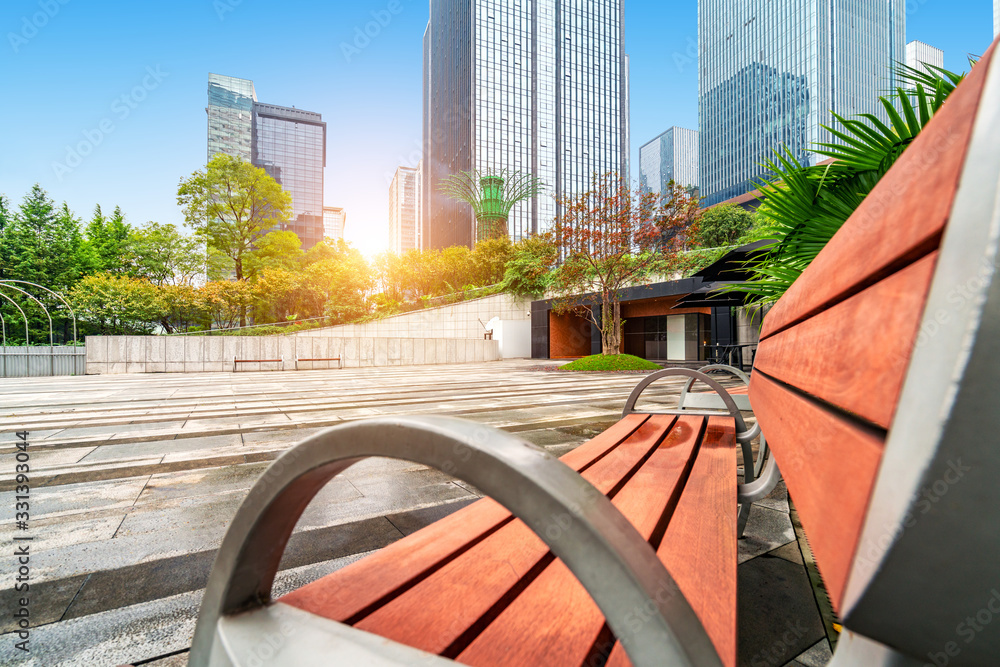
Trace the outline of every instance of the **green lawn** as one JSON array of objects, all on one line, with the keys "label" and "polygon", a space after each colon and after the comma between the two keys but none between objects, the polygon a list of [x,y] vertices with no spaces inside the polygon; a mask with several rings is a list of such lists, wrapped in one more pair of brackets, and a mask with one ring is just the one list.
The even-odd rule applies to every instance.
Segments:
[{"label": "green lawn", "polygon": [[660,370],[660,366],[652,362],[630,355],[620,354],[622,355],[596,355],[580,359],[563,366],[558,370],[567,371],[623,371]]}]

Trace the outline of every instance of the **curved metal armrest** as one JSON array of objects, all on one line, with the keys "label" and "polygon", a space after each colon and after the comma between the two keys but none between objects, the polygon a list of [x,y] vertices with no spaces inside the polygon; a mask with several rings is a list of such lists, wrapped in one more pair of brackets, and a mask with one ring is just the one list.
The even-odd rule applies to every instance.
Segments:
[{"label": "curved metal armrest", "polygon": [[[684,410],[683,399],[689,387],[696,381],[703,382],[719,395],[726,409],[736,422],[736,437],[741,446],[744,459],[744,483],[751,483],[755,479],[756,473],[752,451],[751,442],[760,432],[759,425],[755,424],[754,428],[748,430],[741,412],[734,399],[719,382],[702,371],[680,368],[672,368],[653,373],[643,379],[630,395],[623,411],[623,417],[634,413],[636,404],[644,391],[655,382],[666,377],[688,377],[689,381],[682,392],[679,410],[680,414],[700,414],[696,411]],[[730,369],[724,366],[708,366],[709,371],[717,368]],[[743,375],[748,383],[750,379],[736,369],[731,369]]]},{"label": "curved metal armrest", "polygon": [[686,599],[651,547],[601,492],[551,455],[499,430],[466,421],[436,417],[374,419],[335,427],[309,438],[276,460],[252,489],[234,519],[218,553],[203,600],[190,657],[191,667],[237,664],[223,636],[233,636],[233,625],[245,616],[234,615],[261,609],[271,601],[271,590],[281,557],[293,528],[310,501],[335,475],[362,459],[375,456],[401,459],[434,467],[477,487],[530,527],[566,565],[589,592],[635,665],[722,665],[717,651]]}]

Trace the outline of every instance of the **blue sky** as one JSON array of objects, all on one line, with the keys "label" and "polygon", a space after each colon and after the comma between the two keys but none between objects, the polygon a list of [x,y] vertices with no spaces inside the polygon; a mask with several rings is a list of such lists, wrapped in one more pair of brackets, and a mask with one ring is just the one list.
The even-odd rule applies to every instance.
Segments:
[{"label": "blue sky", "polygon": [[[254,80],[260,101],[321,112],[328,125],[326,202],[348,210],[348,237],[366,252],[380,251],[386,244],[389,181],[397,165],[415,165],[420,151],[422,38],[428,15],[428,0],[398,0],[398,13],[389,12],[393,0],[172,0],[168,2],[129,2],[82,0],[4,0],[0,9],[0,191],[17,203],[36,181],[81,216],[88,217],[97,202],[107,210],[119,204],[134,225],[151,220],[180,224],[184,221],[176,201],[177,181],[204,166],[206,146],[206,90],[209,71]],[[626,47],[632,62],[632,151],[635,164],[639,146],[672,125],[697,128],[696,1],[626,0]],[[946,50],[946,67],[963,69],[967,52],[982,53],[991,41],[992,0],[909,0],[907,35]],[[378,34],[358,50],[346,49],[367,23],[381,17]],[[67,149],[83,143],[89,154],[76,156]]]}]

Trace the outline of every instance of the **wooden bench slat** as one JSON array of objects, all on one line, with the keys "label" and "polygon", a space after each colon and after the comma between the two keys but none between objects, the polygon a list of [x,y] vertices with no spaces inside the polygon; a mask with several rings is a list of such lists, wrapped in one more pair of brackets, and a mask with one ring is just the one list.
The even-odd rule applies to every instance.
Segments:
[{"label": "wooden bench slat", "polygon": [[966,157],[979,103],[985,86],[988,63],[981,62],[955,92],[859,208],[766,317],[763,324],[762,339],[766,339],[777,332],[826,308],[832,303],[939,248],[941,235],[948,221]]},{"label": "wooden bench slat", "polygon": [[[286,595],[279,601],[339,622],[346,622],[400,590],[432,572],[454,554],[511,518],[507,510],[492,500],[483,499],[361,560]],[[649,418],[644,415],[630,415],[601,434],[562,457],[562,462],[579,472],[602,457],[635,432]]]},{"label": "wooden bench slat", "polygon": [[934,252],[915,263],[849,299],[763,342],[757,354],[755,369],[887,429],[892,421],[917,337],[938,254]]},{"label": "wooden bench slat", "polygon": [[[493,607],[516,593],[523,578],[548,564],[549,548],[520,520],[515,520],[433,574],[357,623],[356,627],[431,653],[449,655],[449,649],[461,639],[468,641],[489,621],[488,614]],[[591,482],[601,493],[608,494],[660,443],[673,422],[673,418],[651,418],[620,445],[583,473],[584,478]]]},{"label": "wooden bench slat", "polygon": [[759,373],[755,373],[751,380],[751,394],[754,399],[755,413],[775,456],[806,531],[834,606],[839,608],[850,566],[856,550],[872,490],[884,448],[884,439],[876,431],[849,420],[814,401],[797,394]]},{"label": "wooden bench slat", "polygon": [[[736,477],[734,473],[736,464],[735,427],[730,419],[710,418],[701,448],[682,495],[658,550],[658,555],[668,569],[708,632],[725,666],[735,667],[737,642],[737,592]],[[618,642],[606,663],[607,667],[631,667],[631,662]]]},{"label": "wooden bench slat", "polygon": [[[458,662],[479,667],[502,665],[579,665],[584,663],[605,627],[604,616],[583,587],[561,561],[555,561],[510,604],[458,657]],[[704,417],[681,417],[649,459],[613,499],[613,503],[646,539],[658,538],[657,529],[672,512],[703,429]],[[735,462],[731,474],[735,480]]]}]

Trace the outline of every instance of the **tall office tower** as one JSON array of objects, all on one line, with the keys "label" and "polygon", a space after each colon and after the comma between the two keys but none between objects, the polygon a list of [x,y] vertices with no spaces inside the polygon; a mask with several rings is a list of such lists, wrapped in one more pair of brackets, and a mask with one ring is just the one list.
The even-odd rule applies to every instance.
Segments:
[{"label": "tall office tower", "polygon": [[1000,35],[1000,0],[994,0],[994,37]]},{"label": "tall office tower", "polygon": [[337,207],[324,207],[324,238],[337,240],[344,239],[344,234],[346,226],[346,212],[343,208]]},{"label": "tall office tower", "polygon": [[415,168],[399,167],[396,172],[389,191],[389,249],[397,255],[419,247],[417,230],[420,222],[421,203],[420,170]]},{"label": "tall office tower", "polygon": [[699,161],[701,193],[707,206],[750,192],[767,170],[760,164],[773,158],[775,150],[789,151],[801,164],[816,164],[816,142],[831,142],[831,135],[821,127],[833,125],[832,112],[848,117],[867,112],[885,117],[877,98],[896,85],[893,67],[905,58],[905,0],[699,0]]},{"label": "tall office tower", "polygon": [[640,186],[644,192],[663,193],[671,181],[685,188],[698,187],[699,182],[698,163],[698,131],[677,127],[673,127],[640,148],[639,160],[640,164]]},{"label": "tall office tower", "polygon": [[515,241],[550,228],[558,214],[558,198],[589,191],[594,173],[617,172],[627,177],[628,155],[627,61],[623,48],[623,0],[430,0],[430,19],[424,38],[424,112],[423,247],[432,248],[474,244],[476,225],[470,206],[451,200],[439,190],[444,177],[470,170],[508,170],[534,174],[548,186],[542,194],[514,207],[507,226]]},{"label": "tall office tower", "polygon": [[253,108],[257,101],[253,81],[214,74],[209,74],[208,91],[208,105],[206,109],[208,117],[208,160],[219,153],[240,157],[247,161],[251,161],[253,122]]},{"label": "tall office tower", "polygon": [[320,114],[297,109],[258,103],[253,81],[210,74],[208,93],[208,160],[219,152],[242,158],[263,169],[277,181],[292,196],[292,216],[285,229],[296,232],[306,250],[322,240],[324,233],[323,192],[326,157],[326,125]]},{"label": "tall office tower", "polygon": [[927,69],[923,66],[928,65],[941,68],[944,68],[944,55],[943,51],[920,41],[910,41],[906,46],[906,66],[916,69]]},{"label": "tall office tower", "polygon": [[309,249],[324,238],[324,170],[326,163],[326,124],[318,113],[266,104],[257,103],[254,108],[254,135],[252,163],[265,169],[292,197],[292,215],[286,229],[296,233],[301,240],[304,249]]}]

